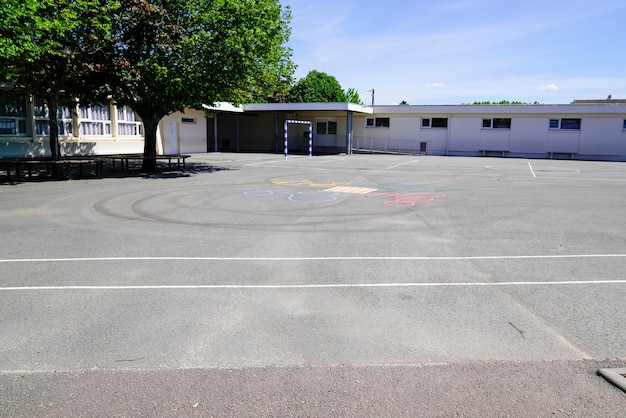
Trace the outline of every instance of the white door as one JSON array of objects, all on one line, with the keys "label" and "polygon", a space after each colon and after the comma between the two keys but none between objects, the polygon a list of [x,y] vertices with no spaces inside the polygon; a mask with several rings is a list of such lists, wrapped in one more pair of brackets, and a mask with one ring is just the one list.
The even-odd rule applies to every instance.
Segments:
[{"label": "white door", "polygon": [[176,122],[171,122],[169,125],[169,153],[172,154],[179,154],[179,144],[177,130],[177,126]]}]

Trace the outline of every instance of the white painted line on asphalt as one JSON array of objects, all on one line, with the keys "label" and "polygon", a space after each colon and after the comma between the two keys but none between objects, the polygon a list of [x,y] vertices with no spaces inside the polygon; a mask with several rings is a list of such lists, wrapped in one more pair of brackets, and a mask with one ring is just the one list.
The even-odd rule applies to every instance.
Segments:
[{"label": "white painted line on asphalt", "polygon": [[514,286],[583,285],[626,284],[626,280],[600,280],[596,281],[554,281],[540,282],[536,281],[530,282],[455,282],[447,283],[443,282],[429,283],[347,283],[268,285],[229,285],[225,284],[209,285],[126,285],[92,286],[71,285],[67,286],[28,286],[0,287],[0,291],[48,291],[71,290],[187,290],[210,289],[309,289],[342,288],[384,288],[407,287],[491,287]]},{"label": "white painted line on asphalt", "polygon": [[39,258],[17,259],[0,259],[0,263],[36,263],[59,262],[122,261],[235,261],[239,262],[244,261],[370,261],[452,261],[475,260],[508,260],[541,259],[572,259],[579,258],[583,259],[594,258],[626,258],[626,254],[566,254],[562,255],[531,255],[509,256],[443,256],[439,257],[417,256],[356,256],[302,257],[175,257],[167,256],[159,257],[155,256],[135,257],[86,257],[64,258]]},{"label": "white painted line on asphalt", "polygon": [[401,166],[414,163],[417,162],[419,162],[419,160],[414,160],[410,161],[394,165],[386,168],[388,170],[396,168],[400,166]]},{"label": "white painted line on asphalt", "polygon": [[[284,156],[281,155],[280,158],[273,159],[262,161],[261,162],[244,164],[244,166],[248,167],[249,166],[258,166],[270,164],[277,164],[278,161],[283,162],[285,161]],[[289,160],[286,161],[291,162],[295,160],[309,159],[309,157],[305,156],[289,155]],[[280,164],[275,167],[277,167],[284,168],[285,164]]]},{"label": "white painted line on asphalt", "polygon": [[347,158],[342,158],[338,159],[331,159],[316,161],[312,162],[315,164],[325,164],[334,162],[341,161],[345,160]]},{"label": "white painted line on asphalt", "polygon": [[534,171],[530,162],[528,162],[529,167],[531,172],[533,176],[534,177],[536,178],[537,177]]}]

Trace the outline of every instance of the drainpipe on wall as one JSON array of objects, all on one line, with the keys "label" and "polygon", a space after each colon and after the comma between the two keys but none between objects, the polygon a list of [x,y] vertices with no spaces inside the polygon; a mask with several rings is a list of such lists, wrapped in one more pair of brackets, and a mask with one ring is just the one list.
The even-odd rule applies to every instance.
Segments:
[{"label": "drainpipe on wall", "polygon": [[[576,134],[578,134],[578,139],[577,154],[580,154],[581,142],[582,131],[583,125],[583,119],[581,116],[581,124],[580,131]],[[573,160],[573,155],[572,158]]]},{"label": "drainpipe on wall", "polygon": [[274,131],[275,137],[275,151],[277,154],[278,150],[279,133],[278,116],[278,112],[274,112],[275,132]]},{"label": "drainpipe on wall", "polygon": [[353,123],[353,114],[351,111],[347,111],[347,115],[346,136],[346,154],[351,156],[352,152],[352,145]]},{"label": "drainpipe on wall", "polygon": [[449,145],[450,131],[452,124],[451,115],[449,112],[448,117],[448,127],[446,130],[446,156],[450,155],[449,154]]},{"label": "drainpipe on wall", "polygon": [[236,116],[236,127],[237,131],[236,132],[237,142],[237,146],[236,148],[238,153],[240,150],[240,116],[238,113]]},{"label": "drainpipe on wall", "polygon": [[218,123],[217,118],[218,114],[216,111],[214,114],[214,127],[214,151],[217,152],[218,150]]}]

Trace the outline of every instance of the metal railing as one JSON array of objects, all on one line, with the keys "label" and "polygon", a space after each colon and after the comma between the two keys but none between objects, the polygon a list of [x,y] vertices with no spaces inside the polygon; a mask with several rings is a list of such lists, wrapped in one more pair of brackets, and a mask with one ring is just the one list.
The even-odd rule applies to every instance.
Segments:
[{"label": "metal railing", "polygon": [[379,153],[408,154],[416,155],[417,154],[427,154],[430,148],[430,143],[425,141],[410,140],[402,139],[388,139],[376,138],[358,137],[354,136],[352,144],[352,152]]}]

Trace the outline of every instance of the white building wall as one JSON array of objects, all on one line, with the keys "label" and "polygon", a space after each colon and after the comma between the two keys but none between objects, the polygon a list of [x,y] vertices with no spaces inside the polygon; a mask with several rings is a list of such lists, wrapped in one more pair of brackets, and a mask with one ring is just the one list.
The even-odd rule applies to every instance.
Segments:
[{"label": "white building wall", "polygon": [[590,117],[583,119],[581,126],[580,145],[578,153],[588,155],[618,155],[622,149],[623,136],[622,131],[623,123],[623,119]]},{"label": "white building wall", "polygon": [[460,117],[451,117],[448,123],[448,128],[449,132],[447,134],[448,138],[447,153],[461,153],[474,152],[479,149],[481,142],[481,133],[482,119],[474,116],[462,116]]},{"label": "white building wall", "polygon": [[[427,145],[427,153],[432,154],[446,154],[447,149],[450,136],[451,122],[449,119],[448,124],[448,128],[420,128],[418,129],[419,133],[419,142],[425,142]],[[421,118],[417,118],[420,124],[421,126]]]},{"label": "white building wall", "polygon": [[568,130],[553,129],[548,130],[546,148],[548,153],[572,153],[576,154],[579,153],[580,135],[581,131],[575,130]]},{"label": "white building wall", "polygon": [[532,155],[537,154],[544,154],[548,152],[547,147],[547,128],[549,124],[549,118],[543,117],[518,117],[512,119],[510,137],[510,145],[509,152]]},{"label": "white building wall", "polygon": [[511,143],[511,129],[482,129],[481,127],[480,138],[479,151],[487,150],[492,151],[509,151]]},{"label": "white building wall", "polygon": [[159,124],[159,133],[162,143],[162,147],[163,153],[168,154],[172,150],[176,150],[180,153],[202,153],[207,152],[207,122],[203,111],[191,109],[188,109],[184,112],[175,112],[163,118]]}]

